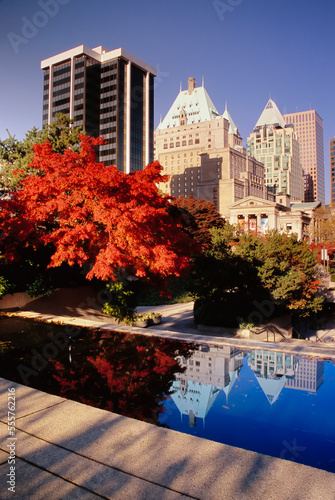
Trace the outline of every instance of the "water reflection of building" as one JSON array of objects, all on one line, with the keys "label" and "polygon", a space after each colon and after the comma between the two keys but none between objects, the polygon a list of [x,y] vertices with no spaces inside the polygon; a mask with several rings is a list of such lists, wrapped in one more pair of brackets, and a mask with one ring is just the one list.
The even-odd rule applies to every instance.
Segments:
[{"label": "water reflection of building", "polygon": [[312,392],[316,392],[322,384],[324,380],[324,362],[316,359],[299,358],[299,363],[297,368],[295,374],[294,378],[288,379],[286,383],[286,387],[294,389]]},{"label": "water reflection of building", "polygon": [[295,355],[280,352],[263,350],[254,350],[249,352],[248,353],[248,364],[254,372],[259,384],[271,405],[277,400],[283,388],[289,380],[294,378],[298,363],[298,359]]},{"label": "water reflection of building", "polygon": [[257,379],[270,404],[272,404],[277,400],[279,395],[284,387],[300,390],[316,392],[322,384],[324,380],[324,362],[316,359],[309,359],[295,356],[291,354],[287,354],[280,352],[261,350],[259,351],[252,351],[248,352],[248,363],[250,367],[254,372]]},{"label": "water reflection of building", "polygon": [[188,359],[181,357],[177,358],[182,366],[187,368],[185,372],[177,375],[173,385],[174,392],[171,396],[182,415],[188,415],[190,426],[195,426],[197,418],[201,418],[204,426],[206,417],[220,390],[224,390],[226,394],[227,399],[242,366],[244,354],[241,350],[228,346],[210,346],[206,345],[201,347],[199,351],[196,351],[192,357]]}]

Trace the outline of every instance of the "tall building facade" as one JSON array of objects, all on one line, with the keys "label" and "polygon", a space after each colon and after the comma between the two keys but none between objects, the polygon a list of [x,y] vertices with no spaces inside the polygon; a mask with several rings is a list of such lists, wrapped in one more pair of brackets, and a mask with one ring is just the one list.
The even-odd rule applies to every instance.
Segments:
[{"label": "tall building facade", "polygon": [[247,141],[247,154],[264,164],[264,180],[267,187],[274,195],[283,194],[289,194],[293,201],[304,201],[304,184],[302,167],[300,162],[299,143],[296,135],[293,126],[287,125],[275,102],[271,98],[268,102]]},{"label": "tall building facade", "polygon": [[102,136],[106,143],[98,147],[98,160],[108,166],[113,164],[126,173],[136,170],[140,170],[153,159],[154,103],[154,87],[153,82],[156,71],[150,66],[121,48],[109,52],[101,46],[91,49],[82,45],[41,61],[41,68],[44,72],[43,89],[43,127],[56,119],[56,113],[64,113],[74,120],[74,126],[82,126],[85,132],[93,137]]},{"label": "tall building facade", "polygon": [[331,206],[334,207],[335,205],[335,137],[329,141],[329,145],[330,165],[330,179],[331,199]]},{"label": "tall building facade", "polygon": [[292,113],[283,115],[286,124],[290,124],[294,126],[295,133],[299,142],[300,152],[300,159],[304,175],[304,202],[310,202],[319,201],[325,204],[325,188],[324,163],[323,120],[314,109],[308,111]]},{"label": "tall building facade", "polygon": [[164,168],[164,174],[169,175],[169,181],[159,186],[164,192],[175,197],[192,195],[198,199],[202,198],[213,203],[222,216],[229,217],[229,211],[228,207],[231,203],[250,195],[267,198],[267,191],[264,184],[264,169],[262,164],[254,158],[247,157],[239,132],[228,111],[227,106],[222,116],[217,110],[203,85],[197,88],[195,78],[189,78],[187,91],[181,89],[174,102],[164,119],[159,125],[154,134],[155,142],[155,157]]}]

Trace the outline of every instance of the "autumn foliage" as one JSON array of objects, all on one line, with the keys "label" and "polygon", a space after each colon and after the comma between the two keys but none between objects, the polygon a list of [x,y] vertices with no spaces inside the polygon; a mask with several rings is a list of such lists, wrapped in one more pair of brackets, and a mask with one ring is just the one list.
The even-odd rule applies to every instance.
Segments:
[{"label": "autumn foliage", "polygon": [[61,362],[57,360],[52,361],[52,376],[58,383],[57,393],[64,397],[97,407],[149,422],[159,424],[159,415],[164,409],[163,404],[171,390],[173,381],[177,373],[182,373],[186,369],[179,366],[176,356],[190,357],[193,353],[195,348],[193,344],[183,343],[168,339],[160,339],[128,334],[124,335],[94,330],[90,342],[90,355],[80,353],[79,349],[73,351],[73,359],[71,363],[64,358]]},{"label": "autumn foliage", "polygon": [[157,183],[165,181],[165,177],[161,175],[161,167],[157,161],[142,170],[126,175],[115,167],[96,162],[95,147],[103,142],[101,138],[95,139],[81,134],[81,147],[79,153],[68,148],[62,153],[54,152],[48,142],[34,146],[34,156],[30,167],[36,169],[38,175],[25,176],[21,184],[21,189],[13,193],[10,198],[0,201],[0,220],[2,236],[0,250],[8,263],[20,258],[20,248],[30,246],[36,249],[42,245],[50,245],[54,250],[48,267],[56,267],[62,264],[88,266],[87,278],[115,279],[119,268],[136,277],[179,275],[188,265],[189,257],[194,250],[194,243],[180,229],[180,224],[168,213],[169,199],[158,192]]},{"label": "autumn foliage", "polygon": [[211,234],[210,230],[213,228],[223,228],[225,223],[221,215],[217,210],[212,202],[201,199],[199,200],[192,196],[188,196],[186,199],[183,195],[175,199],[170,203],[178,209],[182,216],[184,231],[197,241],[203,248],[208,248],[211,244]]}]

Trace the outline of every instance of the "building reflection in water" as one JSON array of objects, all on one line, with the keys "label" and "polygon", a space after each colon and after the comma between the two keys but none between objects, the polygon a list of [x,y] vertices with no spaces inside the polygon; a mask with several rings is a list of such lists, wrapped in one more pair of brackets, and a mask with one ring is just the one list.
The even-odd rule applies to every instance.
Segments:
[{"label": "building reflection in water", "polygon": [[324,378],[324,362],[316,359],[309,359],[281,352],[262,350],[255,350],[248,352],[247,356],[248,364],[253,371],[259,384],[271,405],[277,400],[281,392],[284,387],[312,392],[316,392],[323,382]]},{"label": "building reflection in water", "polygon": [[197,424],[197,419],[202,419],[203,426],[205,426],[205,419],[221,389],[225,392],[227,400],[236,379],[237,379],[243,364],[244,351],[230,346],[218,346],[202,345],[199,350],[195,352],[191,358],[187,359],[180,357],[177,358],[182,367],[186,368],[184,373],[176,375],[176,379],[173,384],[173,393],[171,397],[182,415],[187,415],[189,420],[189,426],[193,427]]},{"label": "building reflection in water", "polygon": [[286,353],[269,350],[253,350],[248,352],[229,346],[217,346],[203,345],[189,359],[179,356],[177,358],[181,366],[187,369],[182,373],[178,373],[172,387],[173,392],[171,397],[180,412],[182,420],[183,415],[188,415],[189,427],[195,427],[200,418],[204,427],[207,414],[221,391],[225,391],[227,407],[229,403],[229,395],[238,377],[243,364],[243,358],[247,355],[247,361],[268,401],[272,405],[276,402],[284,387],[297,390],[316,392],[324,381],[324,362],[317,359],[310,359]]}]

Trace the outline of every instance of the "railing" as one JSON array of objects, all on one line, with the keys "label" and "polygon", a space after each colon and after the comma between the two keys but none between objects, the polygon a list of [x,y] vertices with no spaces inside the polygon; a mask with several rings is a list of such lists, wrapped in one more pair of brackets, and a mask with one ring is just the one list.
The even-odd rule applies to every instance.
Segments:
[{"label": "railing", "polygon": [[[294,330],[295,334],[296,333],[298,339],[309,340],[311,339],[307,337],[302,334],[303,333],[298,332],[296,328],[292,327],[292,334]],[[316,342],[323,342],[323,341],[315,331],[315,334]],[[313,335],[314,337],[314,334]]]},{"label": "railing", "polygon": [[273,341],[276,342],[276,334],[280,336],[281,337],[280,342],[284,342],[287,338],[275,325],[271,324],[267,325],[261,329],[256,331],[254,330],[250,330],[252,333],[258,335],[265,332],[266,331],[267,336],[266,340],[268,343],[269,339],[269,333],[271,334],[272,332],[273,336]]}]

